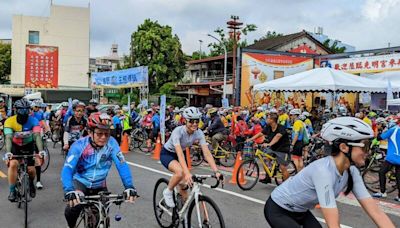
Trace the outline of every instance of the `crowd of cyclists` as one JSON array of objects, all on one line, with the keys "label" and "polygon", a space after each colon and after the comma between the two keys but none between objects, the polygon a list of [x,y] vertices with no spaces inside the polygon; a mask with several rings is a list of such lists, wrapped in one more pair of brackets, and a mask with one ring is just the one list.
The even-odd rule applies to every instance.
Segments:
[{"label": "crowd of cyclists", "polygon": [[[364,209],[379,227],[394,227],[389,218],[377,207],[366,188],[357,168],[364,166],[372,144],[387,144],[386,156],[379,172],[380,192],[373,194],[373,197],[388,197],[385,191],[386,173],[394,167],[398,191],[398,195],[394,200],[400,202],[400,130],[400,116],[386,111],[376,111],[362,110],[357,113],[352,113],[344,107],[334,109],[314,109],[309,112],[304,109],[290,107],[268,108],[264,106],[253,109],[245,107],[216,108],[210,105],[201,108],[189,107],[180,108],[169,105],[165,111],[166,142],[162,147],[160,159],[162,165],[173,173],[167,188],[162,192],[166,205],[171,208],[175,207],[172,191],[178,186],[184,198],[186,186],[192,186],[192,175],[186,162],[185,149],[195,144],[200,146],[204,157],[217,178],[223,181],[223,176],[219,170],[219,160],[213,158],[212,151],[229,138],[233,138],[235,142],[231,149],[241,153],[247,144],[257,144],[271,150],[278,159],[285,182],[274,190],[266,203],[264,214],[271,227],[322,227],[310,212],[319,203],[325,219],[329,227],[339,227],[339,213],[334,199],[342,192],[354,194]],[[60,109],[54,111],[41,100],[31,102],[25,99],[18,100],[13,104],[12,115],[7,116],[4,100],[0,100],[0,112],[4,130],[6,149],[5,160],[8,166],[8,176],[10,193],[8,198],[11,202],[15,201],[15,187],[17,168],[20,162],[12,157],[24,151],[38,154],[37,159],[31,161],[29,167],[31,198],[35,197],[37,189],[43,188],[40,173],[40,166],[44,156],[42,135],[47,135],[54,140],[60,140],[66,156],[61,176],[65,198],[68,202],[65,214],[69,227],[74,227],[82,208],[79,203],[82,195],[91,195],[107,190],[106,179],[112,163],[115,164],[123,182],[125,198],[132,202],[138,197],[129,168],[119,147],[122,138],[128,136],[129,146],[135,138],[131,136],[134,129],[141,128],[146,134],[145,142],[148,154],[152,152],[152,144],[156,143],[160,135],[161,119],[159,106],[152,103],[147,108],[133,102],[128,106],[111,106],[101,113],[97,108],[98,102],[94,99],[90,100],[88,105],[76,99],[63,102]],[[325,142],[325,152],[322,158],[304,167],[304,162],[309,155],[309,145],[313,138],[322,138]],[[299,173],[290,178],[286,168],[289,161],[293,161]],[[270,179],[266,178],[260,182],[270,183]],[[210,139],[211,148],[206,140],[206,134]]]}]

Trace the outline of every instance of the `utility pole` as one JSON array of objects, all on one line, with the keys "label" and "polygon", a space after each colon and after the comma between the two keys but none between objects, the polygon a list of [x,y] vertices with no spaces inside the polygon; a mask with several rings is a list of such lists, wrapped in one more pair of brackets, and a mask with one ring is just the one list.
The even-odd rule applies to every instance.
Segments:
[{"label": "utility pole", "polygon": [[[202,57],[202,42],[204,41],[200,40],[199,39],[200,49],[199,51],[200,57],[199,57],[201,61]],[[200,73],[199,71],[200,75],[200,81],[202,77],[202,63],[200,63]]]},{"label": "utility pole", "polygon": [[240,39],[241,32],[240,31],[241,27],[243,23],[239,21],[239,16],[236,16],[232,15],[230,20],[227,23],[230,37],[233,41],[232,59],[234,60],[232,61],[233,67],[232,75],[233,89],[233,95],[232,104],[236,106],[235,97],[235,90],[239,88],[236,88],[236,58],[237,44]]}]

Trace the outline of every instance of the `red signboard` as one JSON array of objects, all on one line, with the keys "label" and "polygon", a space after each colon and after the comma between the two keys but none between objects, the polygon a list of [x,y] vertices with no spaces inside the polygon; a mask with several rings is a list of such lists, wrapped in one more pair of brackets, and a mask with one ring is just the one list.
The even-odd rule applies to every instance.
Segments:
[{"label": "red signboard", "polygon": [[26,45],[26,54],[25,77],[25,87],[32,88],[58,88],[58,47],[47,46],[31,45]]}]

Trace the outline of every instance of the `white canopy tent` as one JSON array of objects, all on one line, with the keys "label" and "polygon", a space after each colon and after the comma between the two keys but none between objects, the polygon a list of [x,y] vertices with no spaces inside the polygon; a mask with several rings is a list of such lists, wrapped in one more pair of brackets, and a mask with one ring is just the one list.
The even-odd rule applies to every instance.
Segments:
[{"label": "white canopy tent", "polygon": [[387,104],[390,106],[400,106],[400,98],[395,99],[387,100]]},{"label": "white canopy tent", "polygon": [[[387,82],[374,80],[358,76],[341,71],[330,68],[318,68],[310,70],[263,83],[254,86],[254,91],[281,91],[320,92],[366,92],[385,93],[387,90]],[[399,88],[393,88],[396,92]]]}]

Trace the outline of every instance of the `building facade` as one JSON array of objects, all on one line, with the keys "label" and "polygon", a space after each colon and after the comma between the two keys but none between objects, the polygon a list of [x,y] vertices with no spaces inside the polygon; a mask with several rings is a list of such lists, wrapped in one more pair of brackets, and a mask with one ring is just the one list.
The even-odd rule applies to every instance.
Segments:
[{"label": "building facade", "polygon": [[43,17],[19,15],[14,15],[12,22],[12,55],[11,84],[24,86],[25,82],[26,45],[31,45],[50,46],[58,48],[58,89],[87,90],[89,86],[88,74],[89,70],[90,34],[90,8],[50,5],[50,15],[47,17]]}]

